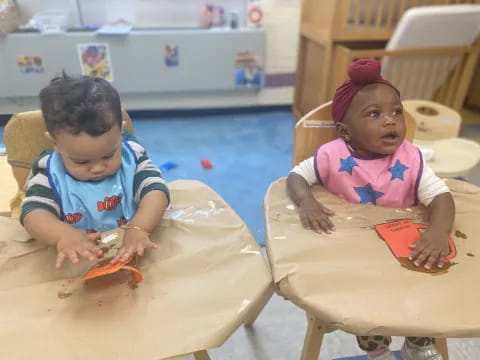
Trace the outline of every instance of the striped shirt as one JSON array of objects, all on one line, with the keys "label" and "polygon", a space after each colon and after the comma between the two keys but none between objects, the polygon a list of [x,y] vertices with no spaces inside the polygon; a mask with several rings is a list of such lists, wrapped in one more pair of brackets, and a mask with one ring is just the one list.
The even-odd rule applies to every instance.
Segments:
[{"label": "striped shirt", "polygon": [[[67,217],[71,214],[64,214],[61,204],[64,202],[59,196],[64,196],[69,194],[58,195],[50,181],[51,177],[49,171],[48,163],[54,151],[50,149],[42,153],[33,164],[30,175],[26,184],[26,195],[22,205],[21,221],[23,225],[24,217],[31,212],[38,209],[49,211],[61,220],[72,224],[72,220]],[[160,171],[148,157],[146,151],[129,132],[125,131],[123,134],[124,141],[130,147],[134,154],[136,162],[132,189],[133,193],[134,201],[137,206],[145,195],[151,191],[157,190],[164,192],[167,197],[168,201],[170,201],[168,188],[165,181],[162,177]],[[86,210],[93,213],[96,209],[88,209]]]}]

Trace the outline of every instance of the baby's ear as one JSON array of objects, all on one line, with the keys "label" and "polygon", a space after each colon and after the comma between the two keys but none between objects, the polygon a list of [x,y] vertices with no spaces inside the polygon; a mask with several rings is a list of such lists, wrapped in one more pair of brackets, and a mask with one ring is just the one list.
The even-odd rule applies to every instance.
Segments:
[{"label": "baby's ear", "polygon": [[53,145],[55,142],[55,140],[53,136],[47,131],[45,131],[44,135]]},{"label": "baby's ear", "polygon": [[347,142],[349,142],[351,138],[349,129],[347,125],[342,122],[337,122],[336,125],[337,136],[342,138]]},{"label": "baby's ear", "polygon": [[122,132],[126,130],[126,125],[127,127],[126,122],[127,121],[122,121],[121,128],[121,130]]}]

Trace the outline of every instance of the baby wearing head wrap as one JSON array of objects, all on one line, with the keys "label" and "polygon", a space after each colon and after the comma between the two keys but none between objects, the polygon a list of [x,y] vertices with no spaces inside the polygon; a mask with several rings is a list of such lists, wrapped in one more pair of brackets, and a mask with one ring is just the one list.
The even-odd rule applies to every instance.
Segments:
[{"label": "baby wearing head wrap", "polygon": [[[318,183],[331,193],[350,203],[376,205],[393,208],[407,208],[420,202],[429,209],[430,228],[419,236],[414,245],[404,251],[411,255],[402,259],[412,265],[408,269],[430,271],[444,271],[450,249],[448,236],[453,229],[455,209],[453,200],[445,183],[437,177],[423,160],[419,150],[405,139],[405,121],[399,91],[389,82],[381,77],[379,61],[372,59],[361,59],[351,64],[348,70],[349,78],[337,89],[333,101],[332,112],[339,138],[319,146],[314,156],[304,161],[293,169],[287,178],[287,192],[298,207],[298,211],[303,226],[327,234],[335,230],[334,210],[326,207],[321,203],[323,196],[315,198],[310,189],[311,184]],[[368,359],[391,360],[397,359],[389,349],[391,338],[378,333],[371,336],[357,336],[360,348],[368,353]],[[442,360],[431,338],[410,338],[406,340],[401,352],[404,359],[419,359]],[[371,210],[365,207],[361,211],[363,216],[367,216]],[[360,256],[368,257],[373,255],[366,252]],[[343,211],[347,211],[348,207],[343,204]],[[340,235],[349,237],[347,232]],[[372,293],[372,302],[376,295]]]},{"label": "baby wearing head wrap", "polygon": [[348,74],[350,79],[345,81],[336,91],[332,103],[332,111],[333,119],[335,123],[344,121],[344,116],[348,109],[354,97],[361,89],[370,84],[379,83],[389,86],[395,90],[400,97],[400,91],[392,84],[381,76],[381,65],[377,60],[368,58],[369,59],[359,59],[351,64],[348,69]]},{"label": "baby wearing head wrap", "polygon": [[339,138],[321,146],[314,155],[314,168],[317,181],[331,192],[352,203],[367,203],[398,208],[411,206],[417,202],[416,194],[417,182],[422,173],[423,165],[419,150],[405,139],[405,124],[399,92],[391,83],[381,77],[380,64],[376,59],[361,59],[351,64],[348,71],[350,79],[346,81],[337,89],[333,101],[332,111]]}]

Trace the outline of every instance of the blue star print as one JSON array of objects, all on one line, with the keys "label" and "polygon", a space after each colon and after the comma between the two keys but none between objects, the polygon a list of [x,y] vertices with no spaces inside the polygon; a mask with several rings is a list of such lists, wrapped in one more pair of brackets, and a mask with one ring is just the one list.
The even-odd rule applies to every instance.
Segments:
[{"label": "blue star print", "polygon": [[351,155],[350,157],[349,157],[345,159],[340,159],[341,165],[339,170],[338,171],[338,172],[342,172],[343,171],[347,172],[351,175],[352,175],[353,167],[358,166],[358,165],[355,161]]},{"label": "blue star print", "polygon": [[392,181],[395,179],[401,179],[403,182],[404,178],[404,172],[409,168],[403,164],[398,160],[397,160],[394,166],[390,168],[389,169],[392,175],[391,180]]},{"label": "blue star print", "polygon": [[384,195],[384,193],[376,191],[375,191],[370,183],[369,182],[366,186],[362,187],[354,187],[354,189],[360,197],[360,203],[364,204],[371,203],[375,205],[376,205],[376,200],[382,196]]}]

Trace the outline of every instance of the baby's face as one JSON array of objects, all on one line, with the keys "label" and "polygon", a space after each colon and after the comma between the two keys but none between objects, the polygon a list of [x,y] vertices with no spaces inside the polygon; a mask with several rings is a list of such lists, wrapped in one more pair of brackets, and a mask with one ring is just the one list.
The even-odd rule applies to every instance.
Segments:
[{"label": "baby's face", "polygon": [[110,130],[102,135],[94,137],[83,132],[77,135],[62,130],[55,134],[54,143],[54,150],[61,155],[65,166],[68,173],[78,180],[83,181],[99,181],[114,174],[120,168],[122,161],[121,151],[122,147],[121,128],[115,124]]},{"label": "baby's face", "polygon": [[346,139],[354,149],[358,155],[368,157],[379,155],[388,155],[394,153],[404,140],[406,133],[406,129],[402,104],[399,96],[395,90],[389,86],[377,83],[369,85],[360,90],[355,96],[345,116],[344,123],[348,133]]}]

